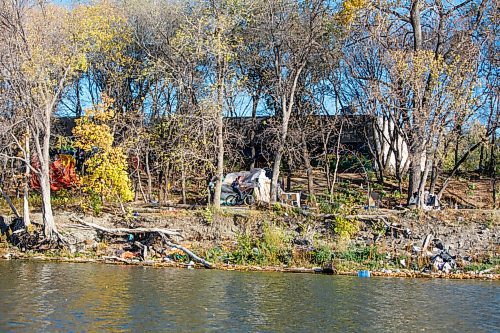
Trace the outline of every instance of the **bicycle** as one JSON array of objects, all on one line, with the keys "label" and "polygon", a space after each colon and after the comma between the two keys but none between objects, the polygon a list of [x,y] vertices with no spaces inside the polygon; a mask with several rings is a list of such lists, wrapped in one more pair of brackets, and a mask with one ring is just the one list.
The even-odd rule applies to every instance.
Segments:
[{"label": "bicycle", "polygon": [[255,199],[253,195],[253,189],[249,189],[242,191],[242,196],[241,200],[238,200],[238,196],[235,194],[231,194],[226,197],[225,201],[227,206],[233,206],[240,205],[245,204],[243,205],[251,206],[255,203]]}]

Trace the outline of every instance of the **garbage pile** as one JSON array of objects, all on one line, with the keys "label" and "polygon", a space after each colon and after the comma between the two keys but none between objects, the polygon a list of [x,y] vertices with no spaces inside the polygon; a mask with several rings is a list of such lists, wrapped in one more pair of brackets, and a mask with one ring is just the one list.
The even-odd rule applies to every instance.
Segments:
[{"label": "garbage pile", "polygon": [[443,250],[437,254],[432,257],[431,258],[431,262],[432,266],[435,271],[441,271],[445,273],[449,273],[456,268],[456,266],[455,257],[450,255],[447,251]]},{"label": "garbage pile", "polygon": [[[440,210],[440,205],[438,197],[434,194],[429,192],[430,191],[425,191],[423,200],[424,202],[422,206],[425,210]],[[418,192],[417,192],[412,195],[412,196],[409,201],[409,206],[414,206],[418,204],[419,202],[419,196]]]},{"label": "garbage pile", "polygon": [[437,239],[434,239],[435,246],[439,251],[438,253],[433,255],[430,259],[433,270],[437,271],[441,271],[445,273],[449,273],[456,268],[456,260],[455,262],[456,257],[449,254],[445,247],[441,241]]}]

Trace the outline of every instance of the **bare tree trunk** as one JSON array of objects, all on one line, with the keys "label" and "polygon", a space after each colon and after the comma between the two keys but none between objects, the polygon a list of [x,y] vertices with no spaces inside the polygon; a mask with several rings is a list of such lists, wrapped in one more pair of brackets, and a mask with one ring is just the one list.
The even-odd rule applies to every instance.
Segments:
[{"label": "bare tree trunk", "polygon": [[314,182],[313,171],[310,160],[310,156],[306,140],[305,135],[302,131],[302,148],[304,164],[306,171],[308,183],[308,192],[310,196],[314,195]]},{"label": "bare tree trunk", "polygon": [[57,233],[57,229],[56,227],[51,204],[51,199],[50,180],[47,176],[48,172],[44,172],[44,168],[42,164],[42,170],[39,175],[41,191],[42,199],[42,210],[44,225],[44,234],[47,239],[53,239],[55,233]]},{"label": "bare tree trunk", "polygon": [[181,185],[182,199],[182,203],[185,204],[187,203],[186,188],[186,178],[185,169],[184,156],[181,161]]},{"label": "bare tree trunk", "polygon": [[[415,153],[411,154],[410,170],[409,177],[408,194],[407,203],[409,204],[410,200],[412,196],[420,197],[419,195],[419,191],[421,180],[421,155]],[[420,206],[420,201],[417,206]]]},{"label": "bare tree trunk", "polygon": [[327,188],[330,189],[331,187],[330,165],[330,160],[328,152],[329,132],[326,137],[326,139],[323,135],[323,155],[325,166],[324,170],[327,184]]},{"label": "bare tree trunk", "polygon": [[250,133],[251,154],[250,169],[250,170],[255,168],[256,156],[256,144],[255,140],[256,132],[255,133],[257,124],[256,121],[257,110],[259,98],[259,92],[257,92],[252,98],[252,123]]},{"label": "bare tree trunk", "polygon": [[279,176],[282,157],[282,153],[280,148],[277,153],[276,151],[275,157],[273,163],[273,169],[272,174],[271,185],[270,202],[273,203],[277,201],[278,191],[278,180]]},{"label": "bare tree trunk", "polygon": [[[283,92],[281,96],[282,118],[281,131],[279,139],[278,148],[274,159],[270,193],[270,202],[272,203],[276,202],[278,193],[278,180],[280,171],[280,167],[285,145],[288,135],[288,127],[290,118],[293,108],[298,80],[306,64],[304,61],[298,69],[294,76],[294,79],[288,97],[286,92]],[[278,75],[280,79],[279,85],[282,85],[281,69],[278,69]],[[280,61],[276,61],[278,65]]]},{"label": "bare tree trunk", "polygon": [[[214,198],[213,204],[216,209],[219,209],[221,205],[221,197],[222,183],[224,171],[224,139],[223,135],[224,125],[223,118],[224,114],[223,109],[223,91],[225,83],[224,74],[225,76],[225,61],[222,55],[218,53],[217,58],[216,74],[217,72],[217,87],[216,106],[217,112],[216,116],[217,138],[217,159],[216,178]],[[220,42],[221,35],[217,33],[217,42]]]},{"label": "bare tree trunk", "polygon": [[30,149],[29,142],[30,138],[29,133],[29,129],[28,127],[26,132],[25,153],[25,175],[24,184],[23,207],[23,220],[25,225],[28,226],[31,224],[30,218],[29,203],[29,192],[30,170],[29,166],[30,158]]},{"label": "bare tree trunk", "polygon": [[167,164],[165,172],[165,176],[164,191],[164,199],[165,205],[167,202],[169,197],[170,191],[169,193],[170,187],[170,175],[171,171],[170,168],[170,162],[167,162]]},{"label": "bare tree trunk", "polygon": [[430,158],[427,158],[426,161],[424,170],[420,180],[418,192],[419,194],[419,199],[420,207],[421,207],[425,204],[424,195],[425,191],[425,187],[427,179],[431,165],[432,162]]},{"label": "bare tree trunk", "polygon": [[80,118],[82,114],[82,109],[80,93],[80,81],[78,78],[75,83],[75,91],[76,103],[76,107],[75,114],[76,118]]},{"label": "bare tree trunk", "polygon": [[158,204],[159,208],[161,208],[163,200],[164,188],[163,180],[164,174],[164,172],[162,168],[161,168],[159,172],[158,179]]},{"label": "bare tree trunk", "polygon": [[[38,134],[34,136],[36,148],[39,156],[40,166],[39,176],[40,182],[40,188],[42,196],[42,210],[44,226],[44,234],[47,239],[54,239],[54,235],[58,234],[53,215],[51,203],[50,169],[50,144],[51,122],[51,114],[52,108],[47,106],[43,116],[42,143]],[[40,128],[37,128],[37,132],[39,132]]]},{"label": "bare tree trunk", "polygon": [[422,45],[422,35],[420,15],[421,0],[412,0],[412,3],[410,11],[410,20],[412,25],[414,36],[414,50],[416,51],[421,49]]},{"label": "bare tree trunk", "polygon": [[335,184],[336,184],[337,179],[338,169],[340,158],[340,149],[341,139],[343,128],[344,121],[342,119],[340,129],[337,140],[336,149],[336,160],[334,172],[333,179],[331,186],[329,190],[331,195],[332,194],[333,194]]},{"label": "bare tree trunk", "polygon": [[434,161],[432,165],[431,177],[430,181],[430,185],[429,192],[433,194],[435,191],[436,187],[436,183],[439,175],[438,170],[438,166],[437,164],[439,163],[435,158]]},{"label": "bare tree trunk", "polygon": [[141,194],[145,203],[147,202],[147,199],[144,191],[142,185],[141,174],[140,169],[140,157],[138,153],[137,152],[136,158],[137,156],[137,184],[139,188]]},{"label": "bare tree trunk", "polygon": [[148,187],[147,189],[148,197],[148,201],[151,202],[153,198],[152,197],[152,178],[150,170],[149,159],[149,146],[146,151],[145,158],[145,163],[147,178],[147,183]]},{"label": "bare tree trunk", "polygon": [[218,97],[219,107],[217,121],[217,141],[218,147],[217,160],[216,179],[214,199],[214,208],[220,208],[221,204],[221,197],[222,183],[224,167],[224,153],[223,130],[223,122],[222,99],[222,92],[219,88]]}]

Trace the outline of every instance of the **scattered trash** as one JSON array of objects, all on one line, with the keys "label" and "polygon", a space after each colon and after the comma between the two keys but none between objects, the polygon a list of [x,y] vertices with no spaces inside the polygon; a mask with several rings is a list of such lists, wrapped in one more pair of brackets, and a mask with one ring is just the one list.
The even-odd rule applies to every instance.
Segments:
[{"label": "scattered trash", "polygon": [[441,271],[446,273],[450,273],[452,270],[456,268],[456,264],[455,257],[450,255],[447,251],[443,250],[442,249],[439,253],[431,257],[431,260],[432,268],[437,271]]},{"label": "scattered trash", "polygon": [[194,262],[192,261],[191,260],[188,264],[187,269],[194,269]]},{"label": "scattered trash", "polygon": [[400,261],[400,265],[404,267],[406,267],[406,260],[405,259],[401,259]]},{"label": "scattered trash", "polygon": [[[425,191],[424,194],[424,199],[423,197],[424,204],[421,206],[426,210],[440,210],[440,206],[439,201],[436,195],[432,193],[429,193],[429,191]],[[418,206],[419,200],[419,196],[418,192],[415,192],[412,196],[409,201],[409,206],[414,207]]]},{"label": "scattered trash", "polygon": [[222,183],[222,189],[221,198],[224,199],[229,195],[235,195],[231,187],[232,182],[238,177],[243,177],[242,184],[244,188],[253,188],[253,195],[256,201],[259,201],[268,203],[270,200],[270,187],[271,179],[266,176],[266,170],[257,168],[249,171],[243,171],[234,173],[230,173],[225,176]]},{"label": "scattered trash", "polygon": [[11,232],[10,235],[7,231],[7,239],[12,245],[16,246],[23,251],[34,248],[38,243],[39,235],[36,231],[31,234],[26,230],[26,227],[22,218],[14,218],[12,222],[9,226]]},{"label": "scattered trash", "polygon": [[126,251],[122,253],[120,257],[123,259],[131,259],[136,257],[137,256],[133,253],[129,251]]}]

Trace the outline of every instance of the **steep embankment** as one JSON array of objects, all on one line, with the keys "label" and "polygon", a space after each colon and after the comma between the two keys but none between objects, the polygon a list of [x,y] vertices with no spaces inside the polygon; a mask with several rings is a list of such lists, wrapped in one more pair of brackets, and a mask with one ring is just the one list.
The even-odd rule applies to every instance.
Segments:
[{"label": "steep embankment", "polygon": [[[341,220],[357,226],[357,231],[349,239],[339,236],[339,221],[335,215],[313,214],[295,210],[263,211],[228,209],[216,214],[209,210],[198,210],[137,208],[135,216],[126,219],[113,215],[104,215],[100,217],[78,216],[86,221],[94,223],[106,228],[150,228],[159,227],[179,231],[183,237],[174,237],[173,241],[196,252],[221,267],[266,267],[272,269],[295,267],[333,266],[339,273],[365,268],[382,272],[411,270],[418,271],[441,269],[448,254],[454,258],[451,267],[443,267],[447,271],[467,271],[474,270],[498,273],[500,234],[499,211],[453,210],[427,212],[378,210],[359,215],[345,217]],[[160,262],[189,260],[181,251],[170,249],[152,235],[136,235],[133,242],[123,236],[115,237],[81,225],[74,219],[75,213],[57,212],[56,217],[60,232],[65,235],[70,244],[70,250],[56,254],[70,257],[119,258],[126,262],[144,262],[142,244],[147,247],[147,261]],[[442,254],[438,263],[433,265],[430,258]],[[40,215],[34,214],[34,220],[40,219]]]}]

